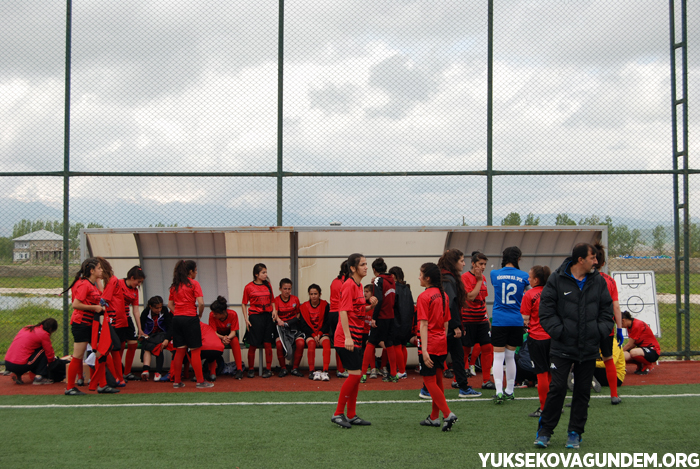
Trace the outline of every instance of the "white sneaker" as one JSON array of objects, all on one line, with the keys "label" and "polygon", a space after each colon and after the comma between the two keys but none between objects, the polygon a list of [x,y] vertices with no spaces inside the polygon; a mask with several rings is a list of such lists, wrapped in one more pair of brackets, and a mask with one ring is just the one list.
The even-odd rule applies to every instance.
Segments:
[{"label": "white sneaker", "polygon": [[380,373],[382,377],[385,377],[389,375],[389,371],[388,371],[387,367],[382,367],[379,373]]},{"label": "white sneaker", "polygon": [[370,374],[369,377],[371,379],[376,379],[378,376],[378,372],[376,368],[371,368]]},{"label": "white sneaker", "polygon": [[321,371],[321,380],[324,381],[330,381],[330,380],[329,376],[327,372],[323,371],[322,373]]},{"label": "white sneaker", "polygon": [[319,371],[314,371],[313,376],[313,380],[316,381],[320,381],[321,379],[321,372]]},{"label": "white sneaker", "polygon": [[469,372],[472,377],[474,377],[476,376],[476,372],[475,365],[471,365],[470,367],[469,365]]},{"label": "white sneaker", "polygon": [[161,375],[161,374],[156,372],[154,375],[154,381],[158,382],[159,381],[160,381],[162,376]]},{"label": "white sneaker", "polygon": [[397,373],[396,377],[399,379],[406,379],[407,377],[407,373]]}]

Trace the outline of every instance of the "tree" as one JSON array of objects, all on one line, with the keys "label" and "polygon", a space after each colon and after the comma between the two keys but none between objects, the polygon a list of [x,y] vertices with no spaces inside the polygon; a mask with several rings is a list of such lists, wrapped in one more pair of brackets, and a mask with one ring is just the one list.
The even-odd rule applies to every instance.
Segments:
[{"label": "tree", "polygon": [[[689,227],[690,235],[689,245],[690,249],[689,256],[692,257],[700,257],[700,229],[696,223],[692,223]],[[679,241],[680,245],[680,251],[683,255],[684,241],[684,235],[681,229]]]},{"label": "tree", "polygon": [[5,237],[0,237],[0,260],[5,261],[11,261],[13,257],[13,244],[12,239]]},{"label": "tree", "polygon": [[567,215],[569,214],[563,213],[559,213],[556,218],[555,225],[563,226],[570,225],[576,225],[576,222]]},{"label": "tree", "polygon": [[615,226],[610,216],[606,216],[604,220],[596,215],[593,215],[580,220],[579,225],[606,225],[608,228],[608,253],[609,257],[616,257],[628,255],[632,255],[636,247],[640,242],[641,233],[638,229],[630,230],[625,224]]},{"label": "tree", "polygon": [[666,232],[665,228],[661,225],[657,225],[652,231],[652,235],[653,239],[652,246],[655,251],[659,256],[663,255],[664,248],[666,240]]},{"label": "tree", "polygon": [[501,220],[501,225],[504,226],[519,226],[521,223],[521,219],[520,215],[516,212],[510,212],[506,217]]},{"label": "tree", "polygon": [[535,226],[540,224],[540,217],[535,217],[534,215],[531,211],[526,217],[524,224],[525,225],[531,226]]}]

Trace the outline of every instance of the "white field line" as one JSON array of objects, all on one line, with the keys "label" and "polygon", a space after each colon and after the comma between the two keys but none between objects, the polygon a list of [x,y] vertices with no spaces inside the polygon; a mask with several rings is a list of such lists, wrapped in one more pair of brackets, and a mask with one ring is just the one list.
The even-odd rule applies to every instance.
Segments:
[{"label": "white field line", "polygon": [[[300,405],[337,405],[336,401],[324,401],[302,402],[288,401],[290,402],[279,401],[281,402],[224,402],[218,403],[214,402],[186,403],[138,403],[106,404],[58,404],[36,405],[0,405],[0,409],[50,409],[73,408],[85,408],[128,407],[184,407],[223,406],[277,406]],[[381,401],[358,401],[357,405],[378,404],[421,404],[431,402],[427,400],[383,400]],[[637,398],[641,399],[650,398],[665,398],[700,397],[700,394],[671,394],[667,395],[622,395],[623,399],[632,398]],[[470,399],[448,399],[447,402],[492,402],[491,398],[472,398]],[[524,397],[517,400],[539,400],[539,397]],[[600,399],[607,399],[610,395],[603,395],[590,397]]]}]

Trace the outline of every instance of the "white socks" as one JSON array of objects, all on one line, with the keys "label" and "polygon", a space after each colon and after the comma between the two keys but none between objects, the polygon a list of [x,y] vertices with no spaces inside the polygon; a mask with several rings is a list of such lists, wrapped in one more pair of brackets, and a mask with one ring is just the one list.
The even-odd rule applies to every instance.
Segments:
[{"label": "white socks", "polygon": [[500,394],[503,393],[503,377],[505,352],[494,352],[494,356],[492,369],[495,387],[496,387],[496,394]]}]

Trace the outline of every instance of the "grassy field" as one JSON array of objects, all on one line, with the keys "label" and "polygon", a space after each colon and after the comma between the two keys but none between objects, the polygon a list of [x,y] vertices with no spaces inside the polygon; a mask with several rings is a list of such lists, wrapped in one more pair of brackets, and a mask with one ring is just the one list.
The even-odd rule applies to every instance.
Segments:
[{"label": "grassy field", "polygon": [[[59,327],[57,332],[52,335],[52,343],[55,351],[61,355],[63,348],[63,311],[31,304],[27,304],[16,309],[8,310],[0,310],[0,359],[3,359],[6,352],[18,331],[23,327],[30,324],[36,324],[45,319],[51,317],[55,318],[58,322]],[[73,341],[69,330],[69,344],[71,349]]]},{"label": "grassy field", "polygon": [[59,277],[52,277],[41,276],[37,277],[0,277],[0,288],[62,288],[63,284],[63,279]]},{"label": "grassy field", "polygon": [[[0,428],[0,438],[7,450],[0,452],[0,466],[6,468],[37,466],[66,467],[132,467],[138,461],[152,467],[238,467],[242,468],[335,467],[482,467],[478,453],[539,451],[532,445],[538,421],[526,415],[538,406],[534,389],[516,390],[517,399],[497,408],[488,400],[450,402],[451,409],[461,418],[450,433],[417,425],[429,413],[430,403],[416,399],[416,391],[389,391],[359,392],[358,414],[374,423],[369,427],[342,430],[329,422],[338,394],[325,392],[305,393],[237,393],[165,394],[68,397],[62,396],[22,396],[0,397],[0,405],[21,405],[209,403],[213,404],[248,403],[253,405],[239,405],[37,408],[0,408],[3,424]],[[580,452],[655,452],[659,454],[696,451],[700,432],[697,422],[700,415],[700,385],[621,387],[624,404],[612,408],[607,397],[592,400],[589,417]],[[566,410],[546,452],[564,453],[565,431],[570,409]],[[683,397],[645,398],[641,395],[696,394]],[[637,433],[634,429],[650,425],[654,431]]]},{"label": "grassy field", "polygon": [[[676,294],[675,278],[675,274],[656,274],[655,277],[657,294],[658,293]],[[690,294],[700,294],[700,274],[690,274]],[[682,283],[681,288],[682,290]]]}]

